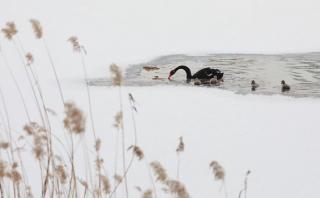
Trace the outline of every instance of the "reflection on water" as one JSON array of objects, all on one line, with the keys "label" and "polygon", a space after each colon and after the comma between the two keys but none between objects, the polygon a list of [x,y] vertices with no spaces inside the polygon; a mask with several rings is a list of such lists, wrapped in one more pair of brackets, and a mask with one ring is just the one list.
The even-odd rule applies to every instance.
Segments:
[{"label": "reflection on water", "polygon": [[[229,90],[242,94],[251,93],[251,80],[255,80],[260,85],[255,92],[261,94],[276,94],[281,93],[280,81],[285,80],[291,87],[291,91],[285,94],[298,97],[320,97],[320,53],[308,53],[304,54],[292,54],[270,55],[240,54],[218,54],[202,56],[173,55],[161,57],[146,63],[134,65],[128,68],[126,72],[125,85],[130,86],[174,85],[181,84],[179,85],[193,86],[193,84],[185,84],[185,71],[179,70],[173,77],[174,81],[167,81],[169,71],[179,65],[185,65],[189,67],[193,73],[204,67],[210,67],[217,68],[224,72],[224,81],[219,87],[215,86],[211,87]],[[109,79],[95,79],[90,81],[90,85],[97,86],[107,86],[111,84]],[[146,70],[142,68],[146,66],[153,67],[157,67],[160,69],[154,69]]]}]

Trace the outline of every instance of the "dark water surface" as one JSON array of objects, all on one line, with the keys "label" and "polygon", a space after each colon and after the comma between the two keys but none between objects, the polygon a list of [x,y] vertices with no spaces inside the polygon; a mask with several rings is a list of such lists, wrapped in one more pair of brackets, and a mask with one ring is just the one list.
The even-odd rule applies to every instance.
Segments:
[{"label": "dark water surface", "polygon": [[[186,76],[184,70],[179,70],[173,77],[174,81],[167,81],[169,71],[179,65],[185,65],[189,67],[193,73],[204,67],[210,67],[217,68],[224,72],[224,82],[218,86],[211,86],[207,88],[216,88],[229,90],[242,94],[251,93],[251,80],[255,80],[260,85],[255,92],[261,94],[276,94],[281,93],[280,81],[285,80],[291,87],[291,91],[284,94],[297,97],[320,97],[320,53],[307,53],[303,54],[291,54],[269,55],[243,54],[217,54],[201,56],[173,55],[160,57],[149,62],[133,65],[127,69],[124,84],[127,86],[143,86],[166,85],[177,85],[194,86],[192,83],[188,85],[185,81]],[[91,86],[111,86],[110,79],[94,79],[89,82]],[[160,69],[147,71],[142,68],[146,66],[155,67]],[[158,79],[152,79],[158,75]]]}]

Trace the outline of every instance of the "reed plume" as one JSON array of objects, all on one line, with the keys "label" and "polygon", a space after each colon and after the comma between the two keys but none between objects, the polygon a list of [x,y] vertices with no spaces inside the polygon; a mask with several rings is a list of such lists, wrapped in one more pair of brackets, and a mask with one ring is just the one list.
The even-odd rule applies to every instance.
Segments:
[{"label": "reed plume", "polygon": [[8,143],[10,142],[0,141],[0,149],[1,149],[5,150],[9,148],[10,144]]},{"label": "reed plume", "polygon": [[73,194],[73,196],[77,196],[77,185],[75,172],[74,159],[74,151],[73,134],[77,135],[81,135],[85,132],[85,128],[86,120],[84,115],[82,111],[72,102],[66,102],[65,105],[65,117],[63,121],[64,125],[65,128],[69,130],[70,134],[71,142],[71,175],[70,180],[69,191],[68,196],[71,196],[71,191]]},{"label": "reed plume", "polygon": [[113,126],[118,129],[120,129],[120,128],[122,125],[123,119],[123,115],[122,111],[119,111],[119,113],[118,111],[114,117],[114,122]]},{"label": "reed plume", "polygon": [[165,182],[165,183],[167,187],[166,191],[174,195],[178,198],[190,198],[190,196],[187,191],[184,185],[180,181],[176,180],[168,180],[166,181]]},{"label": "reed plume", "polygon": [[42,41],[48,56],[50,63],[52,69],[54,74],[58,89],[62,104],[63,106],[65,103],[65,101],[61,85],[57,71],[51,54],[49,50],[49,48],[46,41],[44,37],[43,29],[39,20],[35,19],[31,19],[30,22],[35,35],[36,39],[41,39]]},{"label": "reed plume", "polygon": [[112,82],[114,86],[120,86],[122,84],[123,76],[122,78],[122,73],[120,67],[115,64],[111,64],[110,67],[110,71],[112,75]]},{"label": "reed plume", "polygon": [[225,178],[225,172],[222,166],[216,161],[212,161],[210,164],[210,166],[212,169],[215,179],[216,180],[222,180],[222,182]]},{"label": "reed plume", "polygon": [[[94,122],[94,118],[92,102],[90,90],[88,83],[88,74],[86,66],[85,57],[86,52],[84,48],[80,43],[77,37],[75,36],[71,36],[68,40],[71,44],[73,49],[76,54],[80,55],[82,70],[83,68],[83,72],[85,84],[87,97],[89,110],[89,117],[91,125],[93,135],[95,140],[99,140],[98,139],[96,135],[96,131]],[[96,151],[96,158],[99,159],[100,159],[99,149],[97,149],[97,144],[98,142],[96,141],[95,149]],[[101,193],[101,181],[99,178],[99,196]],[[100,169],[98,169],[98,175],[101,175]],[[92,178],[91,174],[90,170],[89,168],[89,172],[90,178],[91,178]],[[86,156],[89,160],[89,156],[86,152]],[[92,181],[92,179],[91,179],[91,183]],[[100,143],[101,145],[101,140]]]},{"label": "reed plume", "polygon": [[[123,116],[122,113],[121,114],[121,122],[119,122],[118,130],[120,129],[122,137],[121,135],[122,156],[122,163],[123,177],[125,189],[125,193],[127,198],[129,197],[128,186],[127,182],[127,178],[126,176],[129,169],[132,163],[133,159],[133,156],[131,159],[130,164],[128,169],[126,165],[126,160],[125,147],[126,149],[125,142],[125,132],[124,130],[122,116]],[[123,111],[122,96],[121,92],[121,88],[122,80],[123,80],[122,73],[120,67],[115,64],[111,64],[109,68],[111,73],[112,83],[114,86],[118,86],[119,96],[119,97],[120,112],[124,112]],[[113,194],[113,192],[115,192],[118,187],[118,185],[117,185],[111,194]]]},{"label": "reed plume", "polygon": [[140,147],[133,145],[129,147],[128,150],[132,149],[134,155],[137,156],[139,160],[142,160],[144,158],[144,154]]},{"label": "reed plume", "polygon": [[101,139],[96,139],[95,144],[95,148],[96,152],[100,151],[101,147]]},{"label": "reed plume", "polygon": [[55,171],[59,180],[61,184],[65,184],[67,183],[68,175],[68,174],[64,166],[65,165],[59,165],[57,166]]},{"label": "reed plume", "polygon": [[32,28],[37,39],[41,39],[43,35],[43,32],[42,27],[40,23],[41,22],[36,19],[30,19],[30,22],[32,26]]},{"label": "reed plume", "polygon": [[109,180],[107,176],[101,175],[100,178],[101,182],[102,180],[103,187],[103,191],[105,194],[109,194],[111,191],[111,186]]},{"label": "reed plume", "polygon": [[27,124],[26,124],[23,129],[28,135],[32,136],[33,140],[33,151],[35,155],[36,159],[40,161],[45,154],[45,147],[47,144],[47,133],[46,129],[37,123],[35,122],[31,122]]},{"label": "reed plume", "polygon": [[34,60],[33,56],[29,51],[25,56],[27,61],[27,65],[30,66],[32,63],[33,65]]},{"label": "reed plume", "polygon": [[123,179],[121,175],[115,174],[114,177],[114,179],[118,184],[121,183],[122,179]]},{"label": "reed plume", "polygon": [[224,188],[225,196],[227,198],[228,196],[227,190],[225,182],[225,171],[223,167],[216,161],[212,161],[209,165],[213,172],[215,180],[223,182],[222,183]]},{"label": "reed plume", "polygon": [[12,167],[12,170],[9,172],[7,172],[6,177],[7,177],[15,184],[21,183],[20,182],[22,178],[22,177],[20,173],[16,168]]},{"label": "reed plume", "polygon": [[165,182],[168,178],[166,171],[160,163],[161,162],[155,161],[154,161],[150,163],[150,165],[152,168],[156,177],[156,180],[161,182],[164,183],[165,183]]},{"label": "reed plume", "polygon": [[77,37],[75,36],[71,36],[68,40],[72,45],[74,51],[76,52],[80,52],[81,51],[81,47]]},{"label": "reed plume", "polygon": [[5,178],[7,166],[7,162],[6,162],[0,158],[0,178],[1,180],[4,176]]},{"label": "reed plume", "polygon": [[84,133],[85,129],[85,124],[86,120],[85,117],[83,113],[75,104],[71,102],[67,102],[66,104],[65,102],[65,113],[66,115],[63,121],[64,123],[64,127],[74,134],[80,134]]},{"label": "reed plume", "polygon": [[179,180],[180,174],[180,152],[181,154],[184,150],[185,144],[184,146],[183,137],[179,137],[179,143],[176,150],[177,154],[177,180]]},{"label": "reed plume", "polygon": [[153,194],[152,190],[151,189],[147,189],[149,190],[144,191],[142,195],[142,198],[153,198],[152,194]]},{"label": "reed plume", "polygon": [[7,21],[6,26],[5,28],[2,28],[2,31],[7,39],[10,40],[12,40],[13,36],[17,34],[18,32],[16,28],[16,26],[14,22],[8,22]]},{"label": "reed plume", "polygon": [[183,140],[183,137],[179,137],[179,142],[178,146],[176,150],[177,153],[183,152],[185,147]]}]

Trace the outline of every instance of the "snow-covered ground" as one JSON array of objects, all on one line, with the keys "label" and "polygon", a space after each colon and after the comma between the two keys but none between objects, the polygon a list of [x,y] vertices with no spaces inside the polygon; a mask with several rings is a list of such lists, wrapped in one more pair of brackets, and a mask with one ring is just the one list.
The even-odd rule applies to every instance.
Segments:
[{"label": "snow-covered ground", "polygon": [[[304,197],[315,198],[319,196],[320,174],[319,167],[320,161],[316,156],[320,152],[318,122],[318,113],[320,109],[320,103],[318,99],[303,98],[299,99],[281,96],[238,95],[231,92],[208,88],[168,86],[152,87],[124,87],[122,91],[124,108],[126,139],[126,148],[134,143],[133,128],[131,117],[131,111],[127,97],[127,93],[132,93],[137,102],[137,111],[136,118],[138,133],[138,145],[144,150],[147,162],[158,160],[163,164],[171,177],[176,178],[177,156],[175,150],[177,146],[179,137],[183,136],[186,148],[181,156],[180,177],[192,197],[225,197],[220,182],[214,180],[209,164],[212,160],[216,160],[226,169],[226,186],[229,197],[237,197],[239,192],[243,187],[243,182],[246,171],[251,169],[248,185],[248,197],[286,197],[299,198]],[[103,146],[102,156],[105,161],[105,168],[109,177],[113,175],[114,156],[116,137],[116,130],[111,126],[114,122],[113,117],[119,109],[118,89],[107,87],[92,87],[93,109],[95,124]],[[151,186],[145,162],[135,161],[128,178],[130,193],[132,197],[140,196],[133,186],[140,186],[145,189]],[[67,98],[76,102],[87,113],[87,104],[85,88],[81,82],[64,82],[63,86]],[[59,105],[55,87],[48,84],[46,101],[49,107],[56,110],[62,117],[62,110]],[[9,100],[8,105],[15,131],[20,135],[21,131],[19,120],[23,117],[19,109],[14,109],[14,102]],[[36,196],[39,183],[33,173],[35,165],[31,161],[27,168]],[[85,177],[85,164],[77,163],[79,175]],[[92,152],[93,145],[92,135],[87,131],[87,142]],[[79,162],[82,162],[83,152],[80,147],[78,153]],[[24,151],[27,162],[30,157],[30,150]],[[158,197],[167,197],[161,192],[159,184]],[[63,139],[63,134],[57,130],[57,135]],[[57,148],[61,149],[57,142]],[[10,95],[5,95],[10,99]]]}]

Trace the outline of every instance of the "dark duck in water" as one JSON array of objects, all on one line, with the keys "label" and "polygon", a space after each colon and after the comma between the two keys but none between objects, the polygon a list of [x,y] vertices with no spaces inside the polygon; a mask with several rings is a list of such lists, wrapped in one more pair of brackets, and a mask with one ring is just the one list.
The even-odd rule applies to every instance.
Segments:
[{"label": "dark duck in water", "polygon": [[290,86],[287,84],[286,83],[283,79],[281,82],[281,90],[282,92],[286,92],[290,90]]},{"label": "dark duck in water", "polygon": [[251,82],[251,90],[254,91],[259,87],[259,83],[258,85],[253,79]]},{"label": "dark duck in water", "polygon": [[217,80],[222,80],[224,73],[217,69],[215,69],[207,67],[200,70],[194,74],[192,76],[191,71],[187,66],[181,65],[170,71],[168,79],[171,80],[171,78],[177,71],[181,69],[185,71],[186,73],[186,79],[188,83],[193,79],[197,79],[201,81],[203,83],[210,82],[210,80],[216,77]]}]

